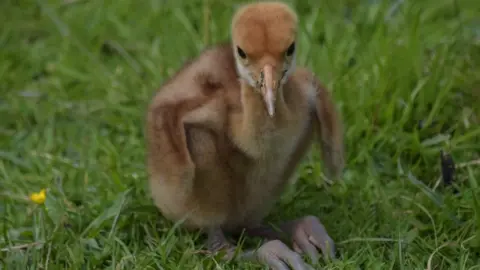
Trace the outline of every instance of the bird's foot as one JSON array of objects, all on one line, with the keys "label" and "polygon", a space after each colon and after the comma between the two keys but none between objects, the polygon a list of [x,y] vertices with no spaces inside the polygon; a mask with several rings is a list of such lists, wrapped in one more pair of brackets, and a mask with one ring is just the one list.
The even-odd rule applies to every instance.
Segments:
[{"label": "bird's foot", "polygon": [[334,242],[327,232],[325,228],[316,216],[307,216],[302,218],[284,223],[280,227],[281,231],[279,232],[268,226],[260,226],[247,229],[248,235],[264,237],[272,239],[283,239],[282,235],[284,232],[291,241],[292,241],[293,249],[300,254],[306,253],[315,265],[319,259],[319,253],[317,249],[320,249],[325,257],[333,259],[335,258],[335,246]]},{"label": "bird's foot", "polygon": [[265,264],[274,270],[313,270],[314,268],[304,262],[299,254],[292,250],[279,240],[273,240],[265,242],[257,250],[249,250],[235,254],[235,246],[228,242],[220,229],[211,229],[208,235],[207,246],[211,252],[216,252],[224,250],[227,253],[223,259],[230,260],[235,257],[235,259]]},{"label": "bird's foot", "polygon": [[287,229],[291,232],[294,250],[300,253],[306,253],[315,264],[319,258],[318,247],[322,252],[324,257],[334,259],[335,257],[335,246],[334,242],[327,232],[325,228],[318,218],[313,216],[308,216],[298,220],[292,221],[285,224]]},{"label": "bird's foot", "polygon": [[258,250],[254,251],[250,251],[251,254],[244,253],[243,255],[250,257],[246,259],[255,259],[259,262],[268,265],[271,269],[278,270],[313,270],[314,268],[303,261],[300,255],[292,250],[280,240],[271,240],[264,243]]}]

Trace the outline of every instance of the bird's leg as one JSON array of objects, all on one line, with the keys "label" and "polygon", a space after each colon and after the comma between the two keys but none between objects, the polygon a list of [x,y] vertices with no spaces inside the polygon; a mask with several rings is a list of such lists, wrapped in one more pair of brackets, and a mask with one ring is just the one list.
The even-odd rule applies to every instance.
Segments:
[{"label": "bird's leg", "polygon": [[229,252],[234,247],[226,238],[223,232],[220,228],[211,228],[208,232],[207,247],[210,252],[215,252],[226,249]]},{"label": "bird's leg", "polygon": [[[299,254],[287,247],[284,243],[279,240],[272,240],[264,243],[257,249],[253,249],[242,252],[236,255],[235,259],[267,264],[272,270],[311,270],[313,268],[304,262]],[[229,260],[233,259],[235,254],[235,246],[228,242],[222,230],[218,228],[214,228],[209,230],[208,234],[207,247],[211,252],[217,252],[225,249],[227,253],[224,259]]]},{"label": "bird's leg", "polygon": [[335,258],[335,244],[318,218],[314,216],[307,216],[302,218],[284,223],[280,225],[280,232],[268,226],[262,225],[255,227],[247,228],[246,231],[247,235],[262,237],[269,239],[284,239],[285,234],[292,243],[293,249],[299,253],[305,253],[309,256],[313,263],[317,263],[319,256],[318,248],[320,249],[325,257]]}]

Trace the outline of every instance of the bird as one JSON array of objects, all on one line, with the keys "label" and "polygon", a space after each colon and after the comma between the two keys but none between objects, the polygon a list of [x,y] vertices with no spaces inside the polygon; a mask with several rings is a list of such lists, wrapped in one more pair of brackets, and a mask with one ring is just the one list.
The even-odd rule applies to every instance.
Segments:
[{"label": "bird", "polygon": [[[335,244],[317,215],[309,215],[279,224],[276,229],[267,224],[265,219],[281,196],[286,187],[294,182],[294,172],[314,142],[319,143],[325,175],[333,179],[341,178],[345,165],[345,152],[342,120],[332,95],[312,71],[305,67],[297,66],[298,15],[288,4],[277,1],[263,1],[241,5],[232,17],[230,40],[204,49],[199,55],[182,66],[174,75],[167,79],[154,94],[148,106],[146,118],[146,151],[149,188],[154,203],[165,219],[180,223],[186,230],[199,230],[207,235],[206,246],[210,252],[226,251],[225,260],[237,259],[257,262],[279,270],[292,269],[296,270],[311,269],[301,256],[306,254],[314,263],[318,262],[321,253],[325,256],[335,259]],[[235,254],[236,245],[228,240],[226,235],[241,232],[254,237],[260,236],[264,240],[260,247]]]}]

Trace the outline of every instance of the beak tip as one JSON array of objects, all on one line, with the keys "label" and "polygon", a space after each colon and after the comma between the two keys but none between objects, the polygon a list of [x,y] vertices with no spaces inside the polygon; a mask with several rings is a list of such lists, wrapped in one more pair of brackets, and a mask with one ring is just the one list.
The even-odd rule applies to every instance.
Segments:
[{"label": "beak tip", "polygon": [[269,116],[272,117],[273,117],[275,113],[273,108],[269,108],[268,111]]},{"label": "beak tip", "polygon": [[266,92],[265,99],[266,107],[269,116],[272,117],[273,117],[275,113],[275,109],[273,92],[271,88],[270,88],[268,89],[267,90],[267,94]]}]

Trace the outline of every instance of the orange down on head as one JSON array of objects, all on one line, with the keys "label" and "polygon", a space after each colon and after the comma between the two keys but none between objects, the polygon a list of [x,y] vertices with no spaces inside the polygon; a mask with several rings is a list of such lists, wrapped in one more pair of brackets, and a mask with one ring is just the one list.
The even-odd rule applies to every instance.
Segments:
[{"label": "orange down on head", "polygon": [[287,5],[277,2],[266,2],[253,5],[246,5],[239,10],[234,17],[232,23],[232,41],[233,49],[236,53],[237,65],[240,75],[243,78],[253,87],[258,88],[262,95],[269,115],[273,118],[275,110],[275,103],[278,93],[278,89],[295,70],[295,66],[296,46],[295,42],[297,33],[297,16]]}]

